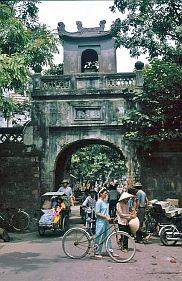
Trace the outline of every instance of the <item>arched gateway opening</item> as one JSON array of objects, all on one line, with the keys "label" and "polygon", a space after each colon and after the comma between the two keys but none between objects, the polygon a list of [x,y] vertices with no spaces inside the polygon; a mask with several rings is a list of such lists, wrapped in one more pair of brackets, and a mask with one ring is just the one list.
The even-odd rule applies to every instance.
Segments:
[{"label": "arched gateway opening", "polygon": [[[111,143],[107,141],[95,139],[86,139],[82,140],[76,141],[64,146],[64,147],[60,152],[57,157],[55,164],[55,189],[56,191],[61,182],[64,177],[70,178],[70,165],[72,156],[76,153],[81,149],[89,146],[98,145],[108,147],[112,149],[114,155],[117,155],[117,160],[120,159],[124,161],[125,161],[125,159],[122,152],[118,147]],[[105,176],[107,177],[108,175],[108,171]],[[121,178],[122,176],[122,170],[120,176]],[[103,174],[104,172],[104,165],[103,167]],[[125,168],[125,172],[128,172],[126,171],[126,166]]]}]

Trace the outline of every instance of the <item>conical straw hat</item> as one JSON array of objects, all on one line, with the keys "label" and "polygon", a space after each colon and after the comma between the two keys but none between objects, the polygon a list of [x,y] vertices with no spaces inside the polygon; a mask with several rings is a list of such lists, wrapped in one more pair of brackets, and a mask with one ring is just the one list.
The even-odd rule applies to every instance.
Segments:
[{"label": "conical straw hat", "polygon": [[120,197],[118,201],[121,201],[127,198],[132,198],[133,196],[134,195],[127,193],[129,192],[123,192]]}]

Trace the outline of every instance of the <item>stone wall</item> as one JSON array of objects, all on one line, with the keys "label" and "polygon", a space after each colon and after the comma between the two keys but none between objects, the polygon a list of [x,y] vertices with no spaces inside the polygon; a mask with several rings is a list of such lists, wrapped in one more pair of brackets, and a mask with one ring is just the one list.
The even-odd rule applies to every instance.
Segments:
[{"label": "stone wall", "polygon": [[180,205],[182,208],[182,141],[169,141],[155,147],[151,152],[145,154],[143,159],[141,175],[141,180],[144,186],[144,188],[147,192],[149,199],[156,199],[163,200],[167,198],[175,198],[179,199]]},{"label": "stone wall", "polygon": [[22,143],[1,143],[0,146],[0,208],[24,208],[32,216],[39,207],[40,190],[39,189],[39,157],[37,152],[30,146],[26,146]]}]

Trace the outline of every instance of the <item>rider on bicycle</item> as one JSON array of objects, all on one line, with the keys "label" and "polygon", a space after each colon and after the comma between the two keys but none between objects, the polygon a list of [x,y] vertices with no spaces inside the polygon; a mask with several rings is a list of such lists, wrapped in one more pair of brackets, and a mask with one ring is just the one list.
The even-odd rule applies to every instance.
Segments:
[{"label": "rider on bicycle", "polygon": [[91,191],[90,189],[90,195],[87,196],[87,197],[82,204],[82,206],[84,209],[84,224],[85,222],[88,214],[88,210],[90,210],[94,212],[94,216],[95,218],[95,213],[96,197],[96,191],[92,189]]}]

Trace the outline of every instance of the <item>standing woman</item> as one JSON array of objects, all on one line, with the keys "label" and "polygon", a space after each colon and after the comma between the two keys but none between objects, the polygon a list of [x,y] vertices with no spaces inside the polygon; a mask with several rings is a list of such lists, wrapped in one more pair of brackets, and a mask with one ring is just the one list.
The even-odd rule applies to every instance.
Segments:
[{"label": "standing woman", "polygon": [[[129,234],[131,234],[129,226],[129,222],[133,217],[133,215],[129,213],[129,205],[128,200],[134,196],[126,192],[123,192],[119,199],[117,204],[116,207],[117,211],[117,215],[119,230],[122,231],[126,232]],[[123,242],[123,247],[122,251],[125,253],[129,252],[128,251],[128,238],[125,236],[124,235]]]},{"label": "standing woman", "polygon": [[[102,259],[102,254],[101,256],[102,250],[102,248],[103,244],[99,244],[101,243],[101,241],[105,240],[104,241],[104,245],[106,243],[106,239],[103,239],[107,237],[109,233],[108,234],[110,216],[109,215],[109,205],[106,199],[108,195],[107,189],[106,188],[102,188],[99,193],[99,198],[96,203],[96,208],[95,212],[96,216],[96,237],[95,241],[97,245],[99,245],[96,251],[95,256],[96,258],[101,259]],[[110,243],[109,247],[109,251],[112,252],[112,254],[114,257],[118,257],[118,255],[114,253],[113,253],[112,246]]]}]

